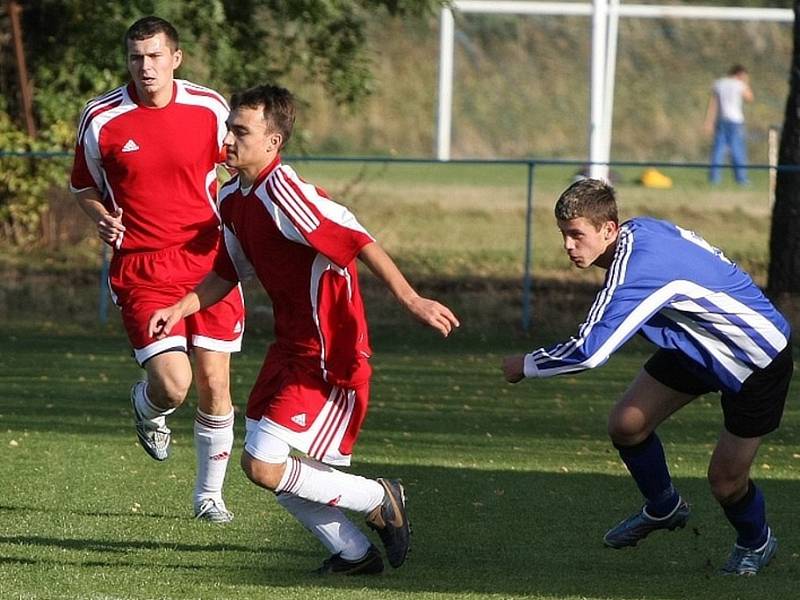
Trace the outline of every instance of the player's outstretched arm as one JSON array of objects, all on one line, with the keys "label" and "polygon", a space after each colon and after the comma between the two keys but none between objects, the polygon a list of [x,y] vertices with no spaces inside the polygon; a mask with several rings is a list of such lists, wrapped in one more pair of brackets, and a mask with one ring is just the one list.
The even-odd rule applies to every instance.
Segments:
[{"label": "player's outstretched arm", "polygon": [[423,323],[437,330],[446,337],[456,328],[460,326],[459,321],[449,308],[434,300],[422,297],[415,291],[390,257],[378,244],[373,242],[363,247],[358,256],[376,276],[380,278],[403,306],[416,318]]},{"label": "player's outstretched arm", "polygon": [[229,281],[221,277],[212,271],[190,292],[179,301],[171,306],[160,309],[153,313],[149,321],[148,330],[153,339],[161,339],[168,336],[172,329],[179,321],[203,308],[214,304],[223,298],[236,286],[236,282]]}]

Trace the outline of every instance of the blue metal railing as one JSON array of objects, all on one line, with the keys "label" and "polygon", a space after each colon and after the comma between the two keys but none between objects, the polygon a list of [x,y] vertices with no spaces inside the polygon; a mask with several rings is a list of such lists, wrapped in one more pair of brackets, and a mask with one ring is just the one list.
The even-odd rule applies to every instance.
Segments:
[{"label": "blue metal railing", "polygon": [[[521,321],[523,329],[527,331],[531,324],[532,302],[532,282],[533,214],[535,172],[536,166],[569,166],[585,168],[595,164],[610,167],[670,168],[685,169],[708,169],[713,166],[729,168],[728,164],[715,165],[699,162],[641,161],[612,161],[600,163],[591,163],[585,160],[565,159],[487,159],[473,158],[442,160],[426,158],[358,156],[285,156],[286,162],[317,162],[340,163],[468,165],[496,165],[523,166],[527,168],[524,265],[523,284],[522,313]],[[99,321],[104,324],[108,320],[109,296],[107,284],[110,252],[104,244],[100,280],[99,309]],[[39,158],[64,158],[73,156],[73,152],[59,151],[26,152],[22,151],[0,151],[0,158],[18,157]],[[747,170],[780,171],[800,172],[800,165],[779,165],[751,164],[746,166]]]}]

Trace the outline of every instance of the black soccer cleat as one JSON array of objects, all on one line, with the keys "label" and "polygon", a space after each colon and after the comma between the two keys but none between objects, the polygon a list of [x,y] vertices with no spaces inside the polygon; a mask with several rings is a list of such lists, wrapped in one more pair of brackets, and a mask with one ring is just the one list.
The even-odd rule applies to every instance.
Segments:
[{"label": "black soccer cleat", "polygon": [[405,561],[409,551],[410,541],[410,525],[406,514],[404,489],[400,481],[378,478],[377,482],[384,486],[385,494],[382,503],[367,515],[366,520],[369,527],[377,532],[385,548],[388,562],[394,568],[400,567]]},{"label": "black soccer cleat", "polygon": [[373,545],[371,545],[364,556],[360,559],[354,561],[343,559],[340,553],[335,554],[325,560],[319,568],[314,571],[317,575],[371,575],[383,573],[384,568],[384,564],[379,550]]}]

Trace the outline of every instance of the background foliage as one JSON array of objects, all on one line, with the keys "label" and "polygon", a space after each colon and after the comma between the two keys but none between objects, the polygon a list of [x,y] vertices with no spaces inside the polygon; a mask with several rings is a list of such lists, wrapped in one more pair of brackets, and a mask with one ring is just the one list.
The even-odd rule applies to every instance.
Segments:
[{"label": "background foliage", "polygon": [[[179,26],[187,56],[179,75],[216,88],[225,94],[258,81],[275,80],[293,89],[303,102],[290,154],[432,156],[435,140],[438,39],[437,0],[383,0],[379,2],[333,0],[145,1],[32,0],[25,3],[24,22],[28,60],[34,82],[39,139],[30,141],[21,129],[14,67],[6,26],[0,32],[0,149],[71,151],[77,114],[86,99],[126,81],[120,35],[136,17],[149,13],[163,14]],[[791,27],[787,24],[645,19],[625,19],[620,23],[612,160],[644,160],[707,161],[709,140],[701,129],[711,81],[737,60],[751,68],[757,102],[747,108],[751,162],[765,164],[767,129],[782,122],[791,52]],[[453,157],[518,158],[580,158],[586,156],[590,19],[578,17],[537,17],[457,15],[453,135]],[[57,227],[72,240],[82,221],[59,204],[71,205],[64,188],[70,161],[68,157],[42,165],[16,158],[0,159],[0,244],[54,248],[47,233]],[[717,4],[782,7],[781,2],[766,0],[733,3],[726,0]],[[0,26],[5,18],[0,5]]]},{"label": "background foliage", "polygon": [[[128,26],[142,15],[157,14],[172,22],[180,32],[187,59],[179,75],[214,87],[225,93],[267,80],[287,85],[286,79],[315,82],[337,104],[354,105],[371,92],[371,61],[367,46],[366,27],[369,20],[401,16],[423,16],[432,14],[438,0],[292,0],[212,0],[176,2],[165,0],[140,0],[120,2],[113,0],[34,0],[25,3],[22,17],[27,61],[35,92],[35,115],[39,130],[38,139],[31,139],[15,120],[21,112],[17,102],[17,82],[9,33],[2,35],[4,52],[0,58],[0,151],[70,151],[74,142],[74,124],[83,102],[127,80],[122,37]],[[39,162],[16,158],[3,158],[0,171],[0,220],[2,237],[18,245],[33,242],[40,234],[41,217],[47,206],[47,191],[53,186],[63,187],[67,176],[64,162]]]}]

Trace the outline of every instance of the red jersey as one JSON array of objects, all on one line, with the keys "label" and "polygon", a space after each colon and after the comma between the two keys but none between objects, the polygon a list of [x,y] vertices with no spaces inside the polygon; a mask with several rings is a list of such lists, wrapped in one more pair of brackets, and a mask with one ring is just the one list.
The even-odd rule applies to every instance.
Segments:
[{"label": "red jersey", "polygon": [[109,92],[87,103],[81,115],[70,185],[73,193],[93,187],[101,193],[110,212],[121,206],[126,232],[117,242],[117,248],[127,251],[150,251],[183,244],[218,227],[219,220],[216,208],[216,165],[220,162],[222,142],[226,132],[226,121],[229,111],[224,98],[212,90],[181,80],[174,80],[172,100],[166,107],[154,108],[141,105],[132,83]]},{"label": "red jersey", "polygon": [[300,179],[293,169],[277,159],[259,175],[249,190],[241,190],[237,176],[220,189],[220,205],[226,252],[219,252],[214,268],[218,275],[230,281],[238,281],[256,275],[272,300],[275,326],[276,341],[266,361],[300,361],[306,370],[319,373],[326,382],[343,387],[352,387],[369,380],[370,370],[367,360],[370,355],[366,318],[359,287],[355,259],[362,248],[374,240],[347,209],[331,200],[324,191]]}]

